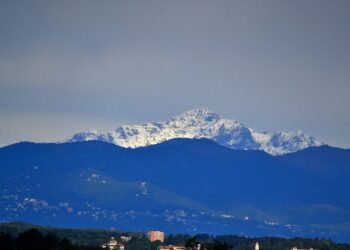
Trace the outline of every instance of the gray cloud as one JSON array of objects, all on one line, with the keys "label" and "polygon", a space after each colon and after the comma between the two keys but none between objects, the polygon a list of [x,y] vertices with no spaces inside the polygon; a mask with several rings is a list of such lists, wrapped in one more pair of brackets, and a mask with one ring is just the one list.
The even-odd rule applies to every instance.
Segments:
[{"label": "gray cloud", "polygon": [[[206,106],[227,117],[236,119],[258,130],[280,130],[301,129],[330,144],[345,147],[350,147],[350,116],[349,111],[350,101],[350,35],[348,26],[350,19],[348,12],[350,5],[347,1],[130,1],[2,1],[0,11],[0,115],[1,119],[0,142],[26,139],[43,140],[62,138],[78,130],[89,128],[111,128],[112,124],[129,123],[163,119],[187,109]],[[61,126],[59,120],[66,125]]]}]

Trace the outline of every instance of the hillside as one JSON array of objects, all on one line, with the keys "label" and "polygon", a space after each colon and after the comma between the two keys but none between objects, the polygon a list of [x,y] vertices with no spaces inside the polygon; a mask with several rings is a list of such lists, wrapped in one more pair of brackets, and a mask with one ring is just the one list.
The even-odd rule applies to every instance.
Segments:
[{"label": "hillside", "polygon": [[[17,143],[0,149],[1,206],[0,217],[2,221],[21,220],[34,223],[71,227],[122,228],[126,230],[145,230],[156,227],[160,227],[169,232],[185,232],[231,233],[249,235],[260,235],[330,237],[334,239],[350,241],[350,187],[345,177],[349,172],[346,162],[350,162],[349,151],[326,146],[313,148],[282,156],[274,157],[262,151],[233,150],[206,139],[177,139],[144,148],[129,149],[98,141],[56,144]],[[320,168],[328,174],[320,174],[315,164],[320,164]],[[325,160],[317,162],[320,157]],[[339,159],[335,162],[332,157]]]}]

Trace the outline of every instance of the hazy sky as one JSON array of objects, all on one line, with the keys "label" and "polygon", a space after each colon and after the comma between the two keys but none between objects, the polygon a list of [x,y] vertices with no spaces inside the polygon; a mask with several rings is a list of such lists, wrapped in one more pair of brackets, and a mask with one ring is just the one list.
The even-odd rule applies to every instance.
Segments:
[{"label": "hazy sky", "polygon": [[61,140],[76,132],[92,128],[101,129],[113,129],[118,125],[164,119],[189,109],[205,106],[228,118],[232,118],[258,130],[302,130],[329,144],[350,148],[350,1],[327,0],[253,1],[193,1],[189,0],[127,1],[24,1],[2,0],[0,4],[0,145],[23,140],[44,141]]}]

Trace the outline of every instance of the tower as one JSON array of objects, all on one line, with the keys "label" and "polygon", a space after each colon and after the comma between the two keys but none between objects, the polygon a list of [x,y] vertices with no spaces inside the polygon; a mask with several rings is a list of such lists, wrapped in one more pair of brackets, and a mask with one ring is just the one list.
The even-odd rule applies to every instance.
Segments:
[{"label": "tower", "polygon": [[259,243],[257,241],[255,245],[255,250],[259,250]]}]

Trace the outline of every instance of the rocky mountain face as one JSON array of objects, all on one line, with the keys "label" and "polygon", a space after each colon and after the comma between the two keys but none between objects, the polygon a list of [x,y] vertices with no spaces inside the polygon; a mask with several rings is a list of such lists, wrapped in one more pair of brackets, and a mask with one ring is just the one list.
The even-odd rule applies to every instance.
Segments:
[{"label": "rocky mountain face", "polygon": [[146,123],[139,125],[127,125],[121,126],[112,131],[101,131],[93,130],[77,133],[67,141],[71,142],[97,140],[115,144],[124,147],[134,148],[157,144],[165,141],[177,138],[205,138],[213,140],[219,144],[233,149],[252,150],[262,150],[272,155],[280,155],[298,151],[310,147],[315,147],[323,145],[320,141],[300,131],[282,132],[259,132],[247,127],[241,123],[230,119],[221,118],[218,114],[204,108],[187,111],[168,120],[164,121]]}]

